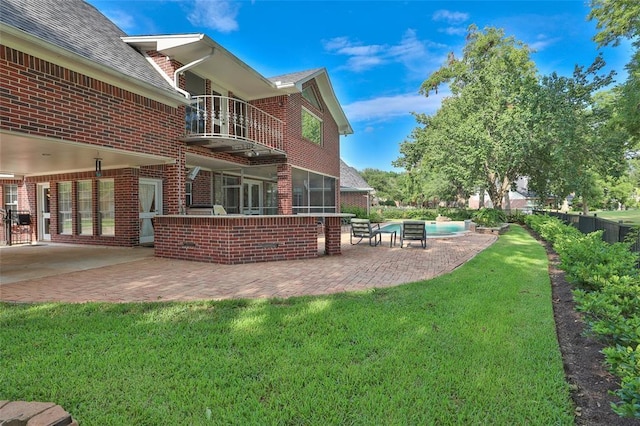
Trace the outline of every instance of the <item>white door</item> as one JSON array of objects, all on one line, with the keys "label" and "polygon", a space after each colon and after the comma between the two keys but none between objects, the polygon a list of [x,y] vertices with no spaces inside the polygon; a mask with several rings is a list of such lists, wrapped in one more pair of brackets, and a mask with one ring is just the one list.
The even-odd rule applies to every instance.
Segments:
[{"label": "white door", "polygon": [[243,182],[243,214],[258,215],[262,214],[263,206],[263,186],[261,181],[257,181],[245,179]]},{"label": "white door", "polygon": [[37,197],[38,219],[38,240],[47,241],[51,241],[50,226],[51,215],[50,208],[50,183],[42,183],[37,185]]},{"label": "white door", "polygon": [[144,244],[153,243],[154,239],[154,231],[152,219],[161,212],[162,206],[162,189],[160,180],[150,179],[140,179],[139,184],[139,216],[140,228],[139,232],[140,238],[140,244]]}]

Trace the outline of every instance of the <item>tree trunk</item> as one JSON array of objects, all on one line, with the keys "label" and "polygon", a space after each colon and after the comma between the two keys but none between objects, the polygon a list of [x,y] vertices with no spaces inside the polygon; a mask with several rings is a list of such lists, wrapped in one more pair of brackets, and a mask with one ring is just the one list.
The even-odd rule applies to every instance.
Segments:
[{"label": "tree trunk", "polygon": [[589,208],[587,203],[584,199],[584,196],[583,198],[583,202],[582,209],[583,215],[588,215],[589,213]]}]

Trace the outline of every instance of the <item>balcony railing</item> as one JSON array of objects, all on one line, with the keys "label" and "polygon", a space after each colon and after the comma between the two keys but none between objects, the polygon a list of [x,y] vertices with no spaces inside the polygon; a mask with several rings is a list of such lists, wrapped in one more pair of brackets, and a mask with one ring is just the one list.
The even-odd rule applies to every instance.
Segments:
[{"label": "balcony railing", "polygon": [[246,102],[226,96],[210,95],[192,96],[192,104],[186,108],[186,139],[191,141],[198,140],[214,139],[243,141],[251,143],[256,143],[268,148],[282,151],[284,147],[283,141],[284,137],[283,122],[275,117]]}]

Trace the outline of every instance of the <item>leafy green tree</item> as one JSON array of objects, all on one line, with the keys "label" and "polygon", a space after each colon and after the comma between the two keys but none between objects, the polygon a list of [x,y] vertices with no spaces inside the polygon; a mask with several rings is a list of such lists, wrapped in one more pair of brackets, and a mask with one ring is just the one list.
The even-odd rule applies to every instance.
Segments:
[{"label": "leafy green tree", "polygon": [[421,127],[414,129],[409,140],[401,143],[401,157],[393,163],[410,171],[417,168],[431,167],[442,173],[467,192],[478,186],[486,187],[494,207],[501,208],[503,199],[521,173],[527,148],[531,143],[531,134],[528,130],[531,119],[530,109],[526,101],[533,87],[537,84],[535,63],[531,62],[529,48],[512,37],[506,37],[501,29],[491,28],[480,31],[474,26],[470,26],[462,58],[458,59],[450,55],[446,63],[423,83],[420,91],[427,95],[441,84],[448,84],[453,95],[444,100],[440,109],[433,116],[414,114]]},{"label": "leafy green tree", "polygon": [[540,195],[540,199],[546,199],[549,194],[561,199],[574,192],[583,196],[582,204],[585,214],[593,201],[599,202],[602,195],[595,194],[598,190],[594,176],[618,176],[624,172],[625,162],[624,155],[628,148],[628,134],[621,127],[615,110],[616,94],[611,91],[594,94],[611,82],[613,74],[599,74],[605,64],[600,55],[589,68],[577,66],[571,78],[558,76],[554,73],[543,78],[532,102],[534,120],[532,130],[535,140],[528,155],[528,164],[525,171],[529,178],[529,188]]},{"label": "leafy green tree", "polygon": [[366,168],[359,173],[369,185],[376,190],[376,195],[381,199],[387,200],[402,201],[403,197],[402,189],[399,180],[399,173],[391,171],[387,171],[371,168]]},{"label": "leafy green tree", "polygon": [[594,38],[599,47],[610,45],[618,46],[622,39],[632,40],[635,52],[626,68],[629,74],[627,81],[618,88],[621,96],[618,108],[624,124],[631,137],[636,143],[640,143],[640,2],[636,0],[590,0],[591,10],[587,18],[597,21],[596,27],[599,31]]}]

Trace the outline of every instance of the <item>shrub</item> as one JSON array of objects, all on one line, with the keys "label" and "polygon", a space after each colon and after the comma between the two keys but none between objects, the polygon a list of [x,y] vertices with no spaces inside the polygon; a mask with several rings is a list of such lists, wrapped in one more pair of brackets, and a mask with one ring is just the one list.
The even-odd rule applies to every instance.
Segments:
[{"label": "shrub", "polygon": [[621,401],[612,405],[612,409],[621,416],[640,418],[640,275],[635,267],[638,260],[638,254],[630,251],[631,242],[608,244],[602,240],[602,230],[584,236],[576,228],[564,224],[559,219],[546,216],[532,215],[525,218],[525,223],[546,240],[552,242],[561,259],[562,268],[566,270],[568,278],[580,288],[573,292],[577,310],[583,313],[591,334],[605,340],[610,346],[604,349],[605,359],[611,372],[621,378],[621,388],[613,392]]},{"label": "shrub", "polygon": [[558,237],[554,247],[561,258],[561,266],[567,273],[567,278],[578,286],[588,290],[599,290],[603,283],[614,277],[621,277],[627,275],[635,275],[638,255],[629,250],[629,245],[625,243],[609,244],[602,240],[603,231],[597,231],[587,235],[576,237],[567,235],[563,238]]},{"label": "shrub", "polygon": [[380,214],[372,211],[369,215],[368,217],[372,223],[377,223],[384,222],[385,218]]},{"label": "shrub", "polygon": [[521,225],[525,224],[525,218],[528,216],[521,211],[517,210],[514,211],[511,211],[507,216],[507,222],[512,223],[516,223]]},{"label": "shrub", "polygon": [[437,209],[436,213],[440,215],[448,217],[454,221],[461,221],[473,218],[474,211],[466,209],[456,208],[446,208],[442,207]]},{"label": "shrub", "polygon": [[506,217],[505,213],[501,210],[490,208],[482,208],[476,212],[473,216],[474,222],[481,226],[488,227],[493,227],[498,226],[506,222]]},{"label": "shrub", "polygon": [[367,214],[366,209],[358,207],[348,206],[341,205],[341,212],[343,213],[347,213],[354,214],[356,218],[364,219],[369,218]]},{"label": "shrub", "polygon": [[605,356],[605,360],[610,367],[609,370],[618,377],[622,377],[621,388],[612,393],[622,400],[618,403],[612,403],[612,408],[619,416],[640,418],[640,343],[635,348],[618,345],[606,348],[602,351]]}]

